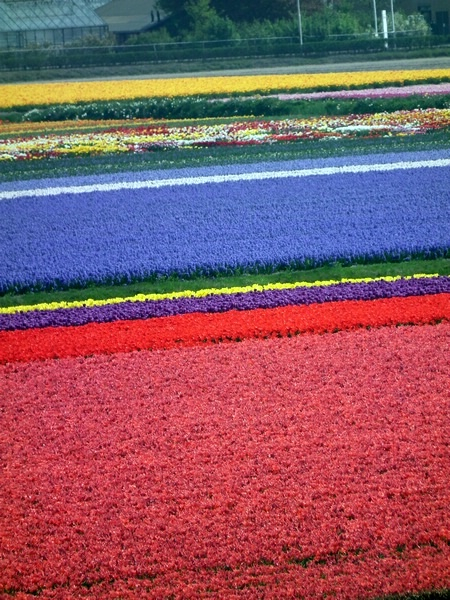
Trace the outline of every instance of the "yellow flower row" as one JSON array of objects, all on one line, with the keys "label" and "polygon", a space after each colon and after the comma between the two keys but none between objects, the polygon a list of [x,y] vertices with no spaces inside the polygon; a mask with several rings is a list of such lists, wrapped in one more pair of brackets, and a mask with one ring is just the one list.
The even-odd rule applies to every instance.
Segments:
[{"label": "yellow flower row", "polygon": [[132,80],[64,82],[15,84],[0,85],[0,107],[4,108],[30,105],[70,103],[105,100],[123,100],[139,98],[242,93],[262,91],[267,93],[277,90],[311,89],[329,87],[344,89],[380,83],[402,83],[410,81],[415,83],[432,79],[450,78],[450,69],[432,69],[430,70],[414,70],[328,73],[242,76],[190,77],[183,78]]},{"label": "yellow flower row", "polygon": [[393,282],[402,279],[408,280],[416,278],[429,278],[438,277],[438,274],[417,274],[410,276],[386,276],[374,278],[361,278],[357,279],[345,278],[338,280],[321,280],[313,282],[279,283],[273,283],[262,285],[256,284],[249,286],[221,288],[207,288],[195,291],[189,290],[156,294],[138,294],[131,297],[119,297],[102,300],[89,299],[80,301],[43,303],[31,305],[0,307],[0,314],[11,314],[36,310],[53,310],[65,308],[73,308],[102,306],[127,302],[157,301],[161,300],[183,298],[200,298],[212,295],[218,295],[244,293],[256,291],[281,290],[294,289],[300,287],[310,288],[311,287],[336,285],[344,283],[367,283],[379,281]]}]

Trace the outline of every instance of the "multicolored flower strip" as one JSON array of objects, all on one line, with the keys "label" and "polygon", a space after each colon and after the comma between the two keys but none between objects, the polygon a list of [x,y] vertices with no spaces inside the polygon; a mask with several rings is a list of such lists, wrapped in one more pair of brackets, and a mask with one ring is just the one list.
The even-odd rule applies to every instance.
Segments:
[{"label": "multicolored flower strip", "polygon": [[148,349],[166,349],[181,346],[191,346],[251,338],[281,337],[309,333],[321,333],[370,327],[405,324],[424,324],[450,320],[450,293],[438,293],[433,295],[385,298],[374,300],[346,300],[295,306],[291,305],[274,308],[258,308],[212,313],[195,312],[142,320],[122,320],[104,323],[99,322],[76,326],[48,327],[8,331],[0,331],[0,363],[116,353]]},{"label": "multicolored flower strip", "polygon": [[270,143],[303,140],[301,139],[346,138],[364,135],[370,137],[388,135],[420,134],[450,127],[450,109],[423,109],[425,110],[401,111],[368,115],[356,115],[299,119],[245,121],[239,122],[193,126],[145,125],[81,133],[49,134],[29,137],[0,140],[0,161],[42,159],[79,155],[122,153],[140,153],[159,149]]},{"label": "multicolored flower strip", "polygon": [[9,365],[0,367],[2,429],[0,453],[5,462],[0,500],[0,593],[6,597],[70,600],[77,598],[151,600],[173,597],[194,600],[198,598],[292,600],[300,593],[307,600],[328,597],[351,600],[450,588],[450,514],[448,442],[449,409],[448,394],[449,366],[442,356],[450,335],[450,323],[432,326],[388,328],[211,346]]},{"label": "multicolored flower strip", "polygon": [[[197,290],[187,290],[163,293],[139,294],[132,296],[116,297],[105,299],[92,299],[69,301],[56,301],[48,303],[40,303],[29,305],[13,305],[0,307],[0,315],[10,315],[18,313],[33,311],[50,311],[60,309],[69,309],[91,307],[106,307],[110,305],[126,303],[170,300],[191,298],[200,299],[209,296],[222,295],[240,295],[252,292],[260,292],[293,290],[300,291],[304,288],[312,288],[334,286],[344,284],[371,284],[379,282],[391,283],[400,281],[407,282],[413,280],[420,280],[428,278],[439,278],[439,274],[417,274],[410,276],[384,276],[372,278],[345,278],[338,280],[319,280],[311,282],[303,281],[292,283],[278,283],[254,284],[245,286],[225,287],[204,288]],[[420,287],[420,282],[414,281],[413,288],[418,283]],[[444,276],[443,282],[447,281]]]},{"label": "multicolored flower strip", "polygon": [[450,69],[432,69],[426,70],[373,71],[303,74],[241,76],[195,77],[182,78],[108,81],[93,81],[0,85],[0,107],[5,108],[34,105],[44,105],[93,101],[176,96],[196,95],[249,93],[261,91],[267,93],[278,90],[288,90],[325,88],[346,89],[353,87],[364,87],[376,83],[386,85],[416,83],[430,80],[434,83],[450,80]]},{"label": "multicolored flower strip", "polygon": [[382,298],[416,296],[450,293],[450,277],[436,277],[399,279],[391,282],[382,279],[361,283],[342,283],[322,286],[318,281],[315,285],[258,291],[212,294],[179,295],[177,299],[167,299],[105,303],[101,306],[83,306],[71,308],[55,308],[48,310],[44,309],[6,314],[0,312],[0,331],[48,327],[79,326],[89,323],[104,323],[121,320],[139,320],[193,313],[216,313],[237,310],[241,311],[284,306],[306,305],[347,300],[371,300]]},{"label": "multicolored flower strip", "polygon": [[[423,84],[394,87],[371,88],[300,93],[283,93],[254,96],[247,96],[247,99],[269,97],[287,101],[300,99],[311,100],[326,98],[340,98],[344,99],[365,98],[400,98],[414,95],[423,96],[446,95],[450,94],[450,83],[442,83],[440,84]],[[102,130],[114,128],[129,128],[133,126],[147,126],[161,124],[162,120],[155,120],[135,118],[109,119],[83,119],[81,124],[79,119],[74,120],[35,122],[31,121],[19,122],[0,122],[0,134],[4,137],[10,134],[19,135],[17,134],[27,135],[31,132],[40,132],[46,135],[49,131],[60,130],[66,131],[71,129],[96,130]],[[217,121],[217,117],[204,117],[195,121],[205,123],[213,119]],[[211,102],[229,101],[232,97],[224,98],[210,98]],[[224,117],[224,120],[231,119],[236,119],[233,117]],[[164,126],[168,121],[164,120]]]}]

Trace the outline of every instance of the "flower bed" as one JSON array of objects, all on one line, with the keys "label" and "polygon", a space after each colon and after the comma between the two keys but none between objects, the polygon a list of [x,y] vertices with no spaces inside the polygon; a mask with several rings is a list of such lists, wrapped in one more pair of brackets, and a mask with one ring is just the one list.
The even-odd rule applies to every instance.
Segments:
[{"label": "flower bed", "polygon": [[[353,137],[360,127],[419,129],[425,141],[443,112],[418,111],[406,114],[309,120],[235,122],[210,128],[132,127],[90,123],[91,133],[40,135],[43,124],[30,126],[30,137],[8,151],[53,166],[40,171],[42,179],[21,178],[0,184],[0,294],[0,410],[3,422],[0,449],[4,467],[0,500],[0,597],[67,599],[257,598],[371,600],[392,594],[417,593],[450,589],[450,514],[448,442],[448,363],[445,359],[450,332],[449,201],[447,189],[450,155],[445,141],[432,151],[337,156],[279,161],[267,154],[266,162],[243,164],[207,166],[216,148],[205,148],[202,161],[194,168],[151,169],[109,173],[122,143],[129,154],[150,149],[151,144],[207,145],[275,142],[277,147],[305,131]],[[252,93],[256,90],[362,86],[374,81],[403,84],[447,77],[449,72],[388,73],[299,77],[188,80],[197,93]],[[52,93],[60,93],[58,101],[140,96],[155,82],[97,84],[33,86],[35,102],[52,103]],[[82,157],[51,159],[56,147],[67,153],[107,152],[85,177],[61,177],[57,167],[69,159],[76,173]],[[324,265],[338,267],[349,275],[289,279],[282,283],[282,273]],[[350,275],[357,261],[366,268],[378,260],[391,267],[382,275]],[[31,86],[13,86],[0,102],[21,104]],[[180,94],[182,80],[157,83],[166,93]],[[133,293],[137,284],[156,287],[164,282],[164,292]],[[5,168],[19,174],[20,160],[3,163]],[[428,263],[423,271],[413,269],[417,255]],[[124,284],[105,297],[108,283]],[[223,274],[233,276],[233,283],[221,285]],[[199,275],[214,277],[201,288]],[[83,299],[76,299],[74,287],[83,288]],[[261,281],[261,272],[275,278]],[[409,275],[401,270],[410,261]]]},{"label": "flower bed", "polygon": [[287,289],[273,289],[265,291],[252,291],[229,293],[203,293],[198,297],[190,297],[185,294],[179,294],[180,298],[113,302],[103,301],[100,306],[89,305],[79,302],[81,306],[49,309],[42,308],[37,310],[0,310],[0,330],[14,330],[47,327],[72,326],[84,325],[88,323],[104,323],[122,320],[138,320],[194,313],[216,313],[234,310],[251,310],[259,308],[276,308],[282,306],[320,304],[326,302],[336,302],[344,300],[371,300],[383,298],[432,295],[446,293],[450,293],[450,277],[418,277],[412,278],[398,279],[392,282],[383,280],[358,283],[339,283],[328,285],[315,285],[307,287],[301,285]]},{"label": "flower bed", "polygon": [[[323,302],[331,296],[327,293],[327,288],[332,288],[329,294],[340,293],[348,287],[347,295],[353,290],[373,290],[366,293],[377,295],[376,289],[378,285],[384,286],[385,294],[388,298],[396,294],[397,285],[401,286],[400,290],[406,295],[423,295],[423,293],[433,293],[433,289],[445,293],[448,281],[447,277],[429,273],[400,276],[390,276],[368,277],[356,279],[342,278],[338,280],[323,280],[257,284],[243,286],[202,288],[195,290],[185,289],[180,291],[151,293],[147,294],[140,293],[133,296],[127,295],[105,299],[93,299],[53,302],[36,303],[30,305],[24,304],[0,306],[0,314],[5,316],[18,314],[39,311],[52,311],[60,309],[73,309],[89,307],[101,307],[110,308],[117,304],[124,304],[137,303],[143,306],[158,306],[159,301],[191,299],[204,299],[213,300],[212,296],[221,296],[227,302],[230,297],[232,302],[239,299],[250,293],[258,293],[255,297],[270,294],[275,291],[283,293],[294,293],[301,303],[308,303],[308,290],[316,288],[324,294]],[[367,287],[359,284],[368,284]],[[277,274],[280,279],[282,274]],[[8,322],[4,320],[3,325]]]},{"label": "flower bed", "polygon": [[370,328],[391,325],[432,323],[450,319],[450,293],[440,293],[433,295],[392,298],[374,300],[347,300],[299,306],[291,305],[274,308],[256,308],[248,310],[230,310],[223,313],[197,312],[151,319],[121,320],[110,322],[97,322],[75,326],[57,323],[53,326],[32,328],[24,330],[0,331],[0,363],[19,361],[120,352],[148,349],[166,349],[178,346],[191,346],[252,338],[284,337],[307,333],[321,333],[365,327]]},{"label": "flower bed", "polygon": [[399,161],[392,165],[350,165],[325,168],[289,170],[163,179],[70,187],[66,186],[1,192],[0,218],[5,225],[0,247],[3,258],[0,268],[0,291],[86,285],[90,282],[131,281],[156,276],[214,274],[238,270],[271,271],[296,265],[322,264],[339,260],[350,262],[360,260],[367,262],[393,257],[416,255],[443,256],[450,244],[449,231],[443,215],[449,158],[431,161]]},{"label": "flower bed", "polygon": [[0,588],[19,598],[112,598],[201,598],[295,598],[299,592],[308,599],[325,594],[348,600],[449,586],[448,463],[445,433],[450,417],[445,396],[449,369],[441,354],[450,333],[448,323],[434,326],[406,327],[219,345],[208,347],[0,366],[6,393],[1,396],[3,428],[0,448],[9,465],[3,475],[0,518],[3,544],[0,566]]},{"label": "flower bed", "polygon": [[[439,84],[426,84],[395,86],[376,88],[350,89],[321,91],[305,93],[279,93],[275,95],[270,95],[266,97],[274,97],[283,100],[312,99],[333,98],[340,98],[344,99],[353,98],[376,98],[407,97],[413,95],[437,95],[450,93],[450,83],[443,83]],[[226,101],[232,98],[221,99]]]},{"label": "flower bed", "polygon": [[450,109],[429,109],[421,111],[401,111],[387,114],[361,115],[299,119],[235,122],[228,124],[176,126],[144,124],[140,126],[126,127],[77,133],[52,134],[0,140],[0,161],[45,159],[76,155],[89,155],[133,152],[137,153],[183,147],[208,147],[218,145],[272,144],[282,142],[293,142],[304,139],[345,138],[359,136],[413,135],[450,128]]},{"label": "flower bed", "polygon": [[376,83],[380,85],[402,85],[421,82],[436,83],[450,80],[450,69],[430,69],[432,70],[354,72],[306,74],[218,77],[191,77],[187,78],[105,81],[66,82],[62,83],[0,85],[0,107],[5,108],[20,106],[41,105],[57,103],[65,103],[157,97],[168,97],[185,96],[188,89],[190,95],[205,95],[242,94],[263,91],[269,93],[274,90],[314,90],[318,88],[333,89],[364,87]]}]

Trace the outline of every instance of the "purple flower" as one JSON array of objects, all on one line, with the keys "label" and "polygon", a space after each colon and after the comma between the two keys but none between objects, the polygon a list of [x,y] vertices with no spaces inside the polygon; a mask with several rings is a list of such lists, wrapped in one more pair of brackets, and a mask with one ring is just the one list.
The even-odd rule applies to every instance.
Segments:
[{"label": "purple flower", "polygon": [[25,329],[38,327],[83,325],[92,322],[107,322],[119,320],[147,319],[196,312],[216,313],[232,310],[248,310],[258,308],[273,308],[281,306],[320,303],[345,300],[370,300],[380,298],[426,295],[450,292],[450,277],[400,279],[392,282],[384,281],[376,281],[365,283],[346,283],[313,287],[300,287],[292,289],[217,295],[212,295],[200,298],[189,298],[167,299],[156,301],[126,302],[95,307],[86,307],[50,310],[40,310],[11,314],[0,314],[0,330]]}]

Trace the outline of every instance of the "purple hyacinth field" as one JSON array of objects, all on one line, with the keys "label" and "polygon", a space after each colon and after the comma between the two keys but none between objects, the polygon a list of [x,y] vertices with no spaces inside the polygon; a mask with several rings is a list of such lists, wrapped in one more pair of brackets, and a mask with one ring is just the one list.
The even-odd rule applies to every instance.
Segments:
[{"label": "purple hyacinth field", "polygon": [[196,175],[132,182],[93,184],[69,188],[68,183],[33,192],[5,190],[0,205],[0,218],[5,225],[0,247],[3,258],[0,269],[0,289],[4,291],[48,287],[57,280],[61,286],[85,285],[89,283],[123,282],[161,276],[228,273],[237,270],[270,270],[291,265],[317,265],[335,261],[382,260],[410,255],[441,256],[450,243],[450,231],[447,225],[449,193],[447,184],[450,159],[447,151],[430,161],[396,159],[396,163],[373,165],[347,165],[305,168],[299,160],[294,171],[253,171],[251,164],[245,172],[225,175]]}]

